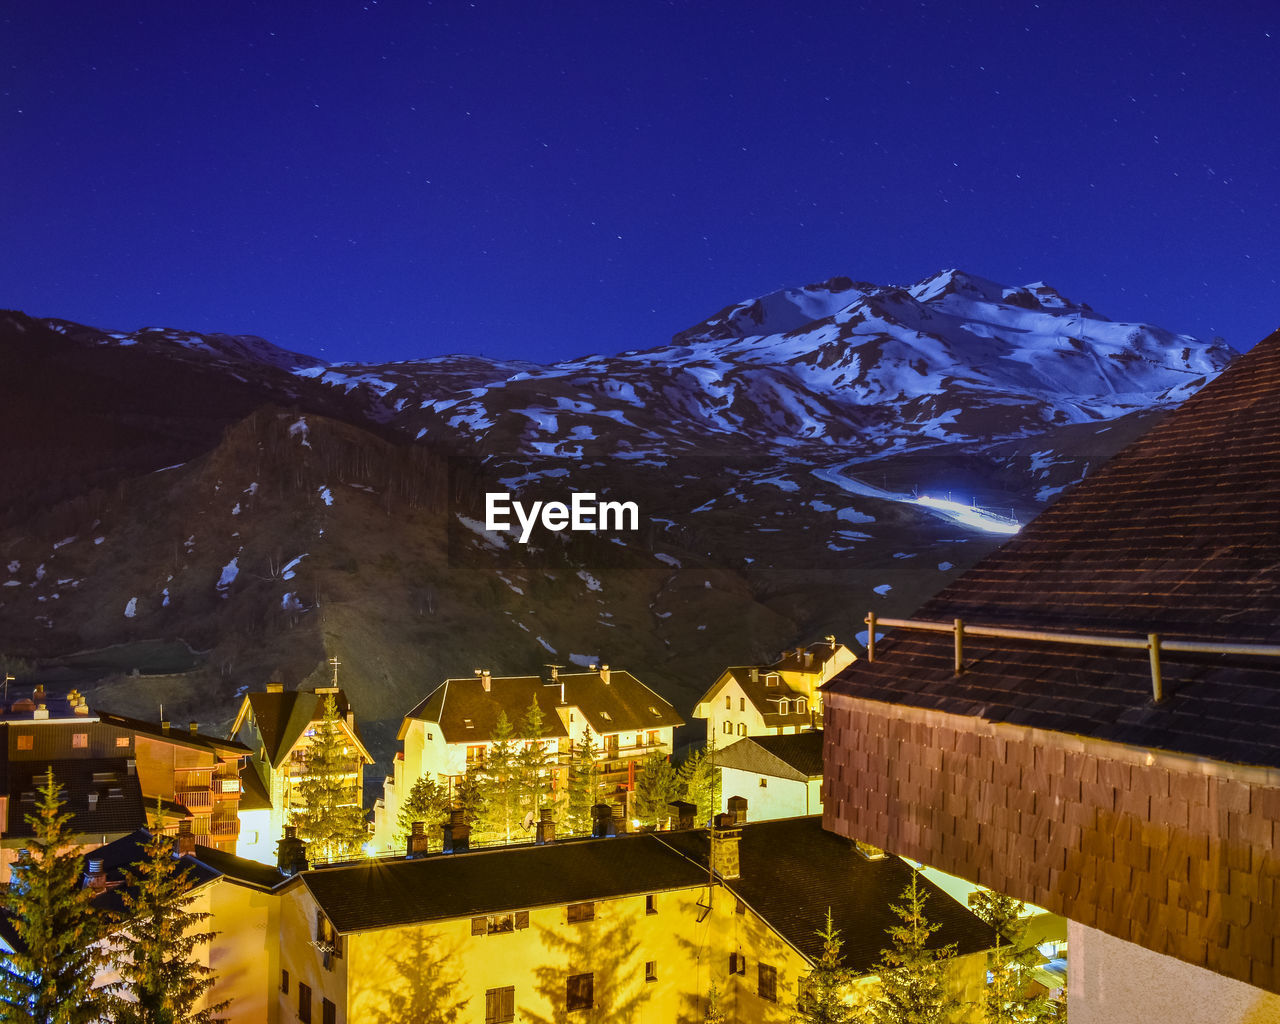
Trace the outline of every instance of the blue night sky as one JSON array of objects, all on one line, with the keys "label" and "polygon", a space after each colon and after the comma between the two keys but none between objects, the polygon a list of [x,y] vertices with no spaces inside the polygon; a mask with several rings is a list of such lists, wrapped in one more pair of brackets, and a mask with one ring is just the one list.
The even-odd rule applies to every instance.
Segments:
[{"label": "blue night sky", "polygon": [[6,5],[0,94],[0,305],[126,331],[149,325],[261,335],[280,345],[331,359],[402,359],[460,351],[543,360],[656,345],[729,302],[838,275],[906,285],[952,265],[1013,285],[1040,280],[1118,320],[1142,320],[1246,348],[1280,324],[1280,4],[1262,2],[1131,4],[1090,2],[912,3],[717,3],[364,0],[319,3],[57,2]]}]

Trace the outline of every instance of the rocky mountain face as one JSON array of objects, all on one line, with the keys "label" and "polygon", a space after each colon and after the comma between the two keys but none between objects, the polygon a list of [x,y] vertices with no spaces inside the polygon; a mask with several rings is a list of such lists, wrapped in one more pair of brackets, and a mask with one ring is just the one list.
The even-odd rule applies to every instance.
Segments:
[{"label": "rocky mountain face", "polygon": [[[388,754],[398,718],[444,677],[485,667],[502,674],[600,659],[632,670],[685,712],[722,666],[776,656],[778,649],[828,633],[851,640],[867,610],[903,616],[1228,363],[1231,350],[1145,325],[1115,323],[1041,285],[1012,288],[951,270],[906,289],[836,279],[739,303],[676,335],[669,345],[545,366],[456,355],[391,364],[325,364],[252,338],[150,329],[127,335],[16,314],[0,314],[0,361],[13,397],[0,411],[8,443],[0,453],[0,648],[18,676],[87,689],[107,707],[215,723],[229,716],[237,693],[278,677],[293,685],[338,669],[377,750]],[[527,536],[486,530],[486,492],[502,492],[527,507],[577,492],[636,505],[636,527],[584,532],[533,524]]]}]

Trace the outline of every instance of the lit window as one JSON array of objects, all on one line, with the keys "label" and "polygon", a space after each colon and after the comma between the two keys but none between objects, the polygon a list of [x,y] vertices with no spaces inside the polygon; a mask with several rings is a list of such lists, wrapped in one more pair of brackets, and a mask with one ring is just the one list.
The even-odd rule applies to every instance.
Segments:
[{"label": "lit window", "polygon": [[738,723],[738,736],[747,736],[747,728],[745,723]]},{"label": "lit window", "polygon": [[593,987],[593,973],[571,975],[567,980],[566,987],[566,1007],[567,1011],[590,1009],[594,1008]]},{"label": "lit window", "polygon": [[72,739],[72,748],[83,749],[88,747],[87,738],[87,733],[74,733]]},{"label": "lit window", "polygon": [[128,748],[130,740],[128,736],[121,736],[116,738],[115,745],[118,748]]},{"label": "lit window", "polygon": [[776,968],[761,962],[758,966],[758,993],[761,998],[776,1003],[776,985],[777,975]]},{"label": "lit window", "polygon": [[656,961],[647,961],[645,967],[645,978],[646,982],[657,982],[657,966]]},{"label": "lit window", "polygon": [[508,986],[503,988],[490,989],[486,991],[485,1024],[507,1024],[514,1021],[514,986]]},{"label": "lit window", "polygon": [[731,710],[732,704],[732,698],[730,695],[726,695],[725,700],[725,706],[726,710]]},{"label": "lit window", "polygon": [[33,736],[28,734],[26,735],[19,735],[17,738],[17,750],[33,750]]},{"label": "lit window", "polygon": [[723,725],[723,732],[727,735],[732,735],[734,730],[733,723],[729,721],[725,721]]},{"label": "lit window", "polygon": [[766,675],[765,680],[766,686],[775,686],[779,685],[780,679],[779,675],[772,673]]},{"label": "lit window", "polygon": [[594,920],[595,916],[595,906],[594,902],[584,902],[582,903],[572,904],[568,905],[567,912],[567,918],[569,923],[574,923]]},{"label": "lit window", "polygon": [[759,780],[759,788],[767,788],[768,783],[766,777],[761,777]]},{"label": "lit window", "polygon": [[740,711],[745,712],[745,708],[746,702],[745,697],[741,697],[739,701]]}]

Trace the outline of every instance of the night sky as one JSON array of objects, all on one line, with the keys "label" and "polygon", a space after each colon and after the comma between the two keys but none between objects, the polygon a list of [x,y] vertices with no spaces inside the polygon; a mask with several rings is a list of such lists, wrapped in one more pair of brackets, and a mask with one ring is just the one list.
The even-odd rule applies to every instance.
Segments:
[{"label": "night sky", "polygon": [[952,265],[1013,285],[1040,280],[1116,319],[1146,321],[1246,348],[1280,324],[1280,4],[1237,2],[778,3],[354,0],[316,3],[66,2],[9,4],[0,19],[0,305],[126,331],[149,325],[251,334],[332,360],[404,359],[459,351],[544,360],[657,345],[730,302],[837,275],[906,285]]}]

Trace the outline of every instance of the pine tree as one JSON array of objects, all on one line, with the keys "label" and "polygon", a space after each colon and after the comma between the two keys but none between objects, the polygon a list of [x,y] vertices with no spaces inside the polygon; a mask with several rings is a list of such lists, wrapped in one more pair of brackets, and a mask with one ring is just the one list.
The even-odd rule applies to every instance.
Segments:
[{"label": "pine tree", "polygon": [[685,801],[697,807],[695,822],[705,825],[719,809],[721,792],[720,771],[714,764],[714,739],[707,749],[690,752],[682,763],[677,776],[677,790]]},{"label": "pine tree", "polygon": [[801,980],[795,1011],[791,1018],[792,1024],[852,1024],[856,1019],[854,1011],[846,999],[853,981],[852,972],[843,966],[841,955],[842,940],[839,930],[833,928],[830,908],[827,909],[825,928],[817,930],[816,934],[823,939],[823,954],[811,972]]},{"label": "pine tree", "polygon": [[596,750],[589,732],[581,743],[572,751],[567,788],[566,822],[570,834],[581,834],[590,833],[592,827],[591,808],[598,802],[601,795],[600,773],[596,759]]},{"label": "pine tree", "polygon": [[996,944],[987,957],[990,980],[984,995],[983,1005],[987,1024],[1036,1024],[1057,1019],[1059,1007],[1045,995],[1038,995],[1031,991],[1030,972],[1041,960],[1035,946],[1026,939],[1027,923],[1024,917],[1025,904],[1021,901],[993,890],[981,890],[971,895],[969,902],[974,913],[994,929]]},{"label": "pine tree", "polygon": [[463,811],[465,823],[475,830],[486,812],[486,801],[483,787],[480,783],[478,773],[473,772],[462,776],[454,787],[454,806]]},{"label": "pine tree", "polygon": [[648,753],[640,766],[636,784],[634,809],[637,819],[644,825],[655,826],[670,815],[669,803],[675,798],[676,774],[667,756],[658,747]]},{"label": "pine tree", "polygon": [[358,855],[368,836],[361,796],[356,787],[354,767],[356,754],[350,752],[339,721],[334,694],[326,694],[321,720],[316,725],[305,755],[304,772],[297,786],[297,801],[303,805],[291,815],[291,824],[297,827],[298,837],[308,843],[311,862],[348,858]]},{"label": "pine tree", "polygon": [[535,816],[550,798],[552,766],[551,756],[543,737],[545,733],[545,716],[535,697],[519,722],[517,732],[524,743],[516,755],[516,772],[518,780],[520,806],[523,812],[532,812]]},{"label": "pine tree", "polygon": [[127,922],[117,947],[117,969],[134,1002],[121,1001],[114,1018],[117,1024],[218,1024],[225,1019],[215,1015],[229,1006],[229,999],[197,1011],[193,1009],[215,982],[214,970],[191,958],[199,947],[210,942],[217,933],[212,931],[192,931],[213,915],[187,910],[195,898],[186,892],[186,867],[180,868],[173,852],[173,841],[157,828],[144,848],[144,856],[137,870],[125,869],[126,887],[123,898]]},{"label": "pine tree", "polygon": [[438,841],[440,834],[440,826],[449,818],[450,806],[447,790],[429,776],[422,776],[415,781],[398,814],[395,837],[397,843],[403,846],[411,833],[413,822],[424,822],[428,836]]},{"label": "pine tree", "polygon": [[520,781],[518,777],[517,750],[514,740],[515,730],[504,710],[500,710],[492,733],[483,768],[477,772],[477,780],[484,795],[485,810],[481,816],[481,830],[507,843],[511,841],[515,827],[521,819],[520,800]]},{"label": "pine tree", "polygon": [[0,906],[6,913],[18,940],[16,952],[0,954],[0,1020],[37,1024],[90,1024],[101,1020],[114,999],[111,986],[94,988],[95,974],[109,965],[102,944],[108,934],[111,920],[93,907],[93,890],[81,886],[84,858],[72,849],[69,812],[63,810],[61,788],[48,770],[34,814],[24,819],[34,832],[11,868],[11,883],[0,892]]},{"label": "pine tree", "polygon": [[919,883],[919,873],[913,870],[911,883],[901,895],[902,902],[891,907],[902,923],[888,929],[892,944],[881,951],[881,958],[874,968],[880,979],[879,992],[866,1008],[865,1019],[870,1024],[949,1024],[959,1009],[959,1002],[951,995],[947,973],[949,960],[955,955],[955,945],[929,949],[928,940],[942,925],[929,923],[924,910],[927,894]]}]

